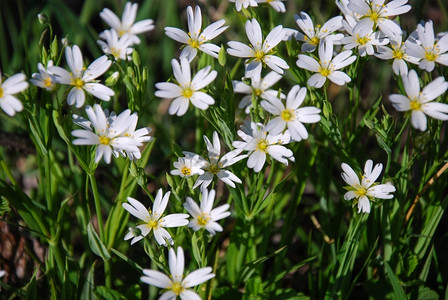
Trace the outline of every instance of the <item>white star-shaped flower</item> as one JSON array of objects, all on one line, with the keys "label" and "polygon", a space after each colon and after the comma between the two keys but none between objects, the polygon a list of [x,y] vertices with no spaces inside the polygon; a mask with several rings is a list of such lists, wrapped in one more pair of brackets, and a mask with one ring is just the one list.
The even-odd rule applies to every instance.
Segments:
[{"label": "white star-shaped flower", "polygon": [[343,172],[341,175],[343,179],[349,186],[345,188],[349,191],[344,194],[344,200],[351,200],[355,198],[353,205],[358,204],[358,212],[370,213],[370,201],[375,201],[375,198],[384,199],[389,199],[393,198],[392,193],[397,189],[389,182],[382,184],[375,183],[381,172],[383,167],[381,163],[379,163],[373,168],[373,160],[367,160],[364,169],[364,173],[360,180],[359,176],[355,172],[348,164],[344,163],[341,165]]},{"label": "white star-shaped flower", "polygon": [[10,77],[3,82],[2,81],[2,76],[0,70],[0,106],[4,112],[10,116],[14,116],[16,112],[19,112],[23,110],[23,105],[20,100],[15,97],[14,95],[23,91],[28,88],[29,85],[24,74],[20,73],[14,75]]},{"label": "white star-shaped flower", "polygon": [[226,50],[230,55],[243,58],[247,58],[246,63],[246,71],[245,76],[253,78],[256,77],[260,77],[263,64],[265,64],[274,71],[280,74],[283,74],[283,69],[288,69],[289,67],[286,62],[281,58],[272,54],[273,52],[273,48],[279,44],[285,36],[285,32],[281,25],[277,26],[268,34],[264,40],[263,39],[262,33],[260,25],[256,19],[246,21],[245,28],[247,36],[250,42],[250,46],[241,42],[233,41],[228,42],[229,49]]},{"label": "white star-shaped flower", "polygon": [[204,134],[204,139],[207,147],[208,157],[204,158],[194,153],[188,152],[183,152],[189,157],[193,157],[197,156],[202,163],[201,169],[205,172],[199,176],[193,187],[194,188],[201,186],[201,190],[207,188],[210,184],[215,176],[228,185],[235,188],[235,183],[241,183],[241,180],[233,173],[225,169],[237,162],[247,157],[247,155],[238,155],[244,150],[240,149],[236,149],[225,154],[226,155],[221,156],[221,147],[217,131],[213,131],[213,144]]},{"label": "white star-shaped flower", "polygon": [[259,172],[263,167],[266,161],[268,155],[274,159],[288,166],[288,160],[294,161],[293,152],[282,145],[290,142],[291,138],[287,131],[283,134],[273,135],[266,131],[264,125],[257,123],[251,122],[249,126],[242,126],[243,130],[238,130],[237,134],[245,141],[234,141],[232,144],[235,148],[242,149],[248,152],[249,157],[247,163],[247,168],[253,168],[254,172]]},{"label": "white star-shaped flower", "polygon": [[352,17],[346,15],[346,19],[342,23],[344,28],[348,34],[348,35],[340,40],[341,44],[343,44],[345,49],[350,49],[357,48],[360,56],[362,57],[366,55],[374,55],[374,46],[380,46],[388,44],[389,40],[385,37],[383,33],[379,31],[375,32],[371,29],[361,28],[355,33],[354,28],[357,23]]},{"label": "white star-shaped flower", "polygon": [[165,210],[170,196],[170,192],[167,192],[164,196],[162,189],[159,189],[155,198],[152,210],[146,208],[141,202],[129,196],[127,199],[129,203],[123,203],[122,205],[128,212],[142,221],[142,224],[136,226],[140,231],[140,235],[130,234],[126,235],[125,240],[132,238],[131,245],[142,239],[149,234],[151,230],[153,230],[154,238],[159,245],[167,246],[167,241],[170,245],[174,244],[172,237],[165,228],[184,226],[188,224],[188,214],[171,214],[163,216]]},{"label": "white star-shaped flower", "polygon": [[168,110],[169,114],[180,116],[184,115],[188,109],[190,101],[197,108],[204,110],[215,103],[214,99],[209,95],[200,90],[211,83],[217,77],[217,71],[211,70],[211,66],[208,66],[198,71],[195,76],[191,79],[190,65],[187,59],[180,59],[180,65],[177,60],[173,59],[172,64],[173,71],[177,84],[169,82],[157,83],[155,85],[158,90],[155,92],[155,96],[162,98],[174,98]]},{"label": "white star-shaped flower", "polygon": [[419,60],[419,67],[429,72],[433,70],[436,62],[443,65],[448,66],[448,34],[443,35],[440,39],[436,39],[434,33],[433,25],[432,21],[427,21],[423,27],[420,23],[417,27],[418,40],[414,42],[408,39],[405,44],[408,54],[415,57]]},{"label": "white star-shaped flower", "polygon": [[389,97],[395,109],[402,112],[405,111],[411,111],[411,122],[414,128],[424,131],[427,129],[427,124],[426,115],[427,115],[433,118],[445,121],[448,120],[448,104],[433,102],[433,100],[445,93],[448,88],[448,82],[441,76],[430,82],[420,93],[420,84],[418,76],[415,70],[411,70],[407,75],[402,75],[402,80],[407,96],[396,94],[390,95]]},{"label": "white star-shaped flower", "polygon": [[224,231],[222,227],[217,221],[227,217],[231,214],[228,210],[230,206],[229,204],[225,204],[216,208],[212,209],[214,203],[215,195],[216,195],[215,190],[210,190],[210,192],[206,189],[202,189],[202,196],[200,205],[199,207],[191,197],[187,197],[184,206],[185,208],[194,219],[189,222],[188,227],[191,227],[195,232],[203,228],[209,232],[214,235],[218,232]]},{"label": "white star-shaped flower", "polygon": [[53,91],[56,89],[57,85],[56,79],[52,72],[51,73],[51,69],[53,66],[53,61],[49,60],[46,67],[41,63],[38,63],[38,69],[39,73],[33,73],[31,78],[30,81],[32,84],[48,91]]},{"label": "white star-shaped flower", "polygon": [[184,253],[182,247],[177,247],[177,256],[173,248],[169,248],[169,266],[170,272],[169,276],[159,271],[144,269],[143,272],[144,276],[141,277],[141,281],[147,284],[155,286],[164,290],[163,294],[161,295],[159,299],[166,300],[168,299],[173,300],[179,297],[183,300],[196,300],[200,299],[199,295],[189,288],[196,286],[214,277],[211,267],[207,267],[196,270],[184,277]]},{"label": "white star-shaped flower", "polygon": [[329,80],[338,85],[343,85],[346,83],[351,81],[351,78],[345,73],[339,70],[351,64],[356,60],[356,56],[352,55],[352,50],[347,50],[340,53],[333,58],[333,44],[331,40],[324,41],[321,41],[319,47],[319,61],[312,57],[301,54],[298,55],[298,59],[296,63],[299,67],[316,73],[307,80],[308,85],[318,88],[322,87],[328,78]]},{"label": "white star-shaped flower", "polygon": [[[138,34],[152,30],[155,28],[153,20],[147,19],[141,21],[135,22],[137,12],[138,8],[138,4],[134,3],[126,2],[123,12],[121,21],[118,16],[109,9],[105,7],[101,13],[100,11],[100,17],[114,30],[115,30],[119,37],[123,36],[124,34],[128,34],[131,44],[139,44],[141,40],[137,37],[137,33]],[[104,38],[104,32],[100,34],[100,38]]]},{"label": "white star-shaped flower", "polygon": [[67,62],[70,68],[70,72],[58,66],[55,66],[48,68],[55,76],[58,83],[72,86],[72,87],[67,97],[67,102],[70,106],[74,104],[78,108],[83,106],[85,101],[85,91],[97,98],[104,101],[109,101],[111,96],[115,95],[113,90],[106,86],[97,82],[96,78],[105,73],[109,68],[112,62],[104,55],[100,57],[90,64],[88,68],[84,70],[82,53],[77,45],[73,45],[73,47],[66,47],[65,53]]},{"label": "white star-shaped flower", "polygon": [[200,175],[204,174],[204,170],[202,170],[202,168],[205,163],[205,161],[198,156],[200,155],[187,155],[186,157],[182,157],[178,158],[178,161],[173,163],[175,169],[170,172],[171,175],[175,175],[183,177],[190,177],[194,175]]},{"label": "white star-shaped flower", "polygon": [[[271,89],[270,88],[274,85],[281,79],[282,79],[282,75],[272,71],[267,74],[264,78],[251,78],[250,86],[242,81],[232,81],[234,93],[248,94],[242,98],[238,106],[240,108],[245,108],[245,112],[249,114],[250,108],[252,105],[252,97],[254,96],[257,98],[266,99],[268,94],[274,96],[278,95],[278,91]],[[284,93],[280,93],[281,98],[285,97]]]},{"label": "white star-shaped flower", "polygon": [[199,6],[196,6],[194,13],[191,6],[187,6],[188,26],[189,31],[188,34],[182,30],[174,27],[165,27],[165,34],[172,39],[184,44],[186,44],[180,55],[180,59],[185,58],[190,62],[196,57],[198,49],[199,50],[215,58],[218,58],[218,54],[220,50],[220,47],[214,44],[208,42],[220,34],[229,27],[224,25],[226,20],[220,20],[213,23],[208,26],[202,31],[202,21],[201,10]]},{"label": "white star-shaped flower", "polygon": [[408,0],[394,0],[384,4],[385,0],[349,0],[348,8],[352,10],[355,13],[359,14],[359,21],[354,28],[354,32],[367,32],[371,29],[375,31],[377,27],[389,38],[395,38],[396,35],[401,35],[402,31],[399,25],[390,19],[388,17],[397,16],[406,13],[411,9],[411,6],[406,4]]},{"label": "white star-shaped flower", "polygon": [[296,32],[295,38],[300,41],[304,41],[304,44],[302,46],[302,51],[310,52],[314,51],[319,44],[321,40],[330,39],[334,42],[340,40],[345,35],[338,33],[340,34],[332,34],[338,30],[342,27],[342,16],[333,17],[322,25],[318,24],[317,26],[314,26],[313,22],[309,15],[304,12],[300,12],[300,16],[295,14],[295,19],[297,24],[303,32],[304,34],[300,32]]},{"label": "white star-shaped flower", "polygon": [[[77,138],[71,142],[75,145],[97,145],[95,156],[95,162],[98,163],[103,156],[106,163],[110,163],[112,154],[116,157],[121,153],[127,153],[131,159],[136,159],[140,158],[140,151],[138,147],[144,142],[148,141],[151,137],[142,137],[149,132],[148,129],[143,129],[137,133],[130,132],[135,129],[135,124],[137,116],[136,114],[131,115],[130,109],[124,111],[117,116],[114,114],[108,117],[99,104],[95,104],[93,108],[87,105],[85,109],[89,120],[74,115],[74,123],[84,128],[72,131],[72,135]],[[139,135],[140,138],[133,137],[134,134]]]},{"label": "white star-shaped flower", "polygon": [[117,34],[115,30],[107,30],[103,32],[102,37],[105,40],[98,40],[97,42],[101,47],[104,53],[114,56],[115,60],[131,60],[131,55],[134,49],[129,46],[133,45],[129,35],[125,34],[120,37]]},{"label": "white star-shaped flower", "polygon": [[384,60],[388,60],[393,59],[392,67],[395,74],[398,75],[406,75],[408,72],[408,67],[406,61],[414,64],[418,64],[419,59],[410,55],[406,46],[408,44],[402,42],[402,35],[398,35],[396,39],[390,39],[390,47],[382,45],[377,46],[377,53],[373,54],[377,57]]},{"label": "white star-shaped flower", "polygon": [[308,138],[308,133],[303,123],[315,123],[320,121],[320,109],[311,106],[299,108],[299,107],[304,101],[307,91],[305,87],[302,88],[296,84],[290,91],[286,99],[286,106],[280,98],[268,96],[267,100],[261,101],[261,106],[267,111],[275,116],[275,118],[271,119],[264,129],[274,135],[282,133],[286,128],[294,141],[299,141]]}]

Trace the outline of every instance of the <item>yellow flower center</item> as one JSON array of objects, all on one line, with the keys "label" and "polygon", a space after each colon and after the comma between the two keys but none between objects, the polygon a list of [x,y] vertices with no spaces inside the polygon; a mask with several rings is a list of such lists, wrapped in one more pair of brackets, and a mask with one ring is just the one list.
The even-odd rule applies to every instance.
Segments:
[{"label": "yellow flower center", "polygon": [[207,168],[207,171],[215,175],[219,172],[221,168],[219,164],[209,164]]},{"label": "yellow flower center", "polygon": [[202,214],[201,215],[197,217],[197,223],[201,226],[203,226],[207,225],[210,219],[211,218],[207,216],[209,215]]},{"label": "yellow flower center", "polygon": [[156,220],[152,218],[148,220],[147,219],[146,225],[148,228],[152,229],[156,229],[159,227],[159,223],[158,220]]},{"label": "yellow flower center", "polygon": [[320,40],[319,39],[319,38],[315,36],[316,37],[314,37],[310,39],[309,38],[309,43],[313,45],[318,45]]},{"label": "yellow flower center", "polygon": [[0,87],[0,98],[2,98],[4,94],[4,92],[1,86]]},{"label": "yellow flower center", "polygon": [[371,9],[370,9],[369,13],[365,16],[371,17],[369,18],[374,21],[375,25],[376,24],[378,20],[380,17],[380,16],[377,11],[375,11]]},{"label": "yellow flower center", "polygon": [[361,45],[365,45],[370,39],[371,38],[365,37],[359,37],[358,33],[357,35],[357,43],[359,43]]},{"label": "yellow flower center", "polygon": [[188,44],[193,48],[199,48],[201,44],[198,40],[193,40],[191,37],[188,41]]},{"label": "yellow flower center", "polygon": [[265,55],[264,51],[260,50],[256,50],[253,56],[254,56],[255,60],[259,60],[257,61],[263,60],[266,54]]},{"label": "yellow flower center", "polygon": [[331,74],[331,71],[327,68],[319,68],[319,72],[322,76],[326,77]]},{"label": "yellow flower center", "polygon": [[411,110],[413,110],[417,111],[421,110],[421,104],[422,106],[421,102],[416,99],[415,99],[410,102],[410,106]]},{"label": "yellow flower center", "polygon": [[111,49],[110,47],[110,52],[117,60],[120,56],[120,49],[117,49],[113,47]]},{"label": "yellow flower center", "polygon": [[182,96],[184,96],[184,97],[189,99],[190,98],[191,98],[194,92],[191,88],[187,87],[186,89],[185,87],[182,91]]},{"label": "yellow flower center", "polygon": [[45,78],[44,83],[43,81],[44,86],[48,88],[52,86],[51,78],[50,77],[46,77],[48,78]]},{"label": "yellow flower center", "polygon": [[191,174],[191,169],[185,166],[181,169],[181,173],[185,176],[190,176]]},{"label": "yellow flower center", "polygon": [[168,288],[171,289],[178,297],[185,289],[182,285],[182,284],[178,282],[174,282],[172,286]]},{"label": "yellow flower center", "polygon": [[260,89],[254,89],[254,93],[257,97],[262,96],[260,95],[264,92]]},{"label": "yellow flower center", "polygon": [[437,59],[438,55],[433,51],[425,51],[425,56],[426,60],[431,61],[435,61]]},{"label": "yellow flower center", "polygon": [[393,54],[393,58],[398,59],[403,59],[405,56],[405,52],[399,48],[398,49],[394,49],[392,53]]},{"label": "yellow flower center", "polygon": [[294,110],[290,109],[286,109],[281,112],[281,117],[284,121],[289,122],[294,120],[296,115],[295,114]]},{"label": "yellow flower center", "polygon": [[110,138],[105,136],[100,136],[99,138],[100,144],[105,145],[109,145],[110,143]]},{"label": "yellow flower center", "polygon": [[358,189],[354,192],[357,197],[359,197],[366,196],[367,192],[367,190],[363,187],[361,186],[357,186],[356,189]]},{"label": "yellow flower center", "polygon": [[74,80],[73,78],[71,84],[77,88],[82,88],[84,86],[84,82],[83,80],[79,78],[75,78]]},{"label": "yellow flower center", "polygon": [[267,153],[267,149],[269,144],[268,143],[265,139],[262,139],[258,140],[256,148],[257,151],[261,151]]},{"label": "yellow flower center", "polygon": [[119,38],[120,37],[126,33],[128,31],[121,29],[118,31]]}]

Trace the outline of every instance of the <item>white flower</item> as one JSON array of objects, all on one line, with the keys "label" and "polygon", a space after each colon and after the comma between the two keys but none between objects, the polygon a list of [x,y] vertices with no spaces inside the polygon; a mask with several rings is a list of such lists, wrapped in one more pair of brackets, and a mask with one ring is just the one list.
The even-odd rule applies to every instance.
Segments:
[{"label": "white flower", "polygon": [[335,0],[336,4],[339,9],[343,14],[345,16],[349,16],[353,18],[358,22],[361,16],[361,15],[353,11],[348,7],[350,0]]},{"label": "white flower", "polygon": [[247,9],[249,6],[254,7],[258,6],[256,0],[229,0],[229,2],[235,3],[235,7],[237,11],[241,11],[242,7],[243,8]]},{"label": "white flower", "polygon": [[407,96],[396,94],[390,95],[389,97],[395,109],[399,111],[411,111],[411,120],[413,127],[422,131],[425,131],[427,127],[426,116],[427,115],[433,118],[445,121],[448,120],[448,104],[431,101],[445,93],[448,88],[448,82],[442,77],[437,78],[431,82],[420,92],[420,85],[418,76],[415,70],[411,70],[407,75],[402,75],[402,80]]},{"label": "white flower", "polygon": [[[110,163],[112,154],[117,157],[120,152],[125,152],[130,154],[134,158],[140,157],[138,146],[142,146],[142,141],[123,134],[129,131],[131,119],[135,117],[130,115],[130,109],[126,110],[117,116],[107,117],[100,105],[95,104],[93,108],[90,106],[86,106],[86,113],[90,121],[74,115],[74,123],[84,128],[72,131],[72,135],[77,138],[71,142],[75,145],[97,145],[95,156],[95,162],[98,163],[104,155],[105,163]],[[91,125],[92,125],[95,132],[92,131]]]},{"label": "white flower", "polygon": [[211,267],[207,267],[196,270],[184,277],[184,253],[182,247],[177,247],[177,256],[173,248],[169,248],[169,259],[170,277],[161,272],[144,268],[143,273],[145,276],[140,277],[142,282],[164,289],[164,292],[159,299],[164,300],[168,299],[173,300],[179,296],[182,300],[197,300],[201,298],[190,288],[196,286],[214,277]]},{"label": "white flower", "polygon": [[0,270],[0,278],[4,276],[6,273],[6,271],[2,270]]},{"label": "white flower", "polygon": [[171,170],[170,174],[173,175],[177,175],[183,177],[190,177],[194,175],[200,175],[204,174],[204,170],[201,169],[205,162],[197,155],[190,156],[178,158],[178,161],[173,163],[173,164],[176,169],[172,170]]},{"label": "white flower", "polygon": [[215,175],[221,180],[228,185],[235,188],[234,182],[241,183],[241,180],[233,173],[225,169],[226,168],[247,157],[247,155],[238,155],[244,150],[240,149],[233,150],[222,156],[220,155],[221,151],[221,147],[218,135],[215,130],[213,133],[213,144],[204,134],[204,139],[207,146],[208,158],[204,158],[194,153],[186,152],[183,153],[191,157],[197,156],[202,162],[202,168],[205,172],[199,176],[193,187],[195,188],[201,185],[201,189],[204,189],[208,187],[212,181]]},{"label": "white flower", "polygon": [[408,67],[406,61],[414,64],[418,64],[419,59],[408,54],[408,50],[406,46],[408,44],[402,42],[402,35],[398,35],[396,39],[391,39],[390,42],[391,48],[381,45],[377,46],[377,51],[374,55],[379,58],[385,60],[393,59],[392,67],[395,74],[398,75],[406,75],[408,72]]},{"label": "white flower", "polygon": [[187,33],[177,28],[171,27],[165,27],[165,34],[172,39],[184,44],[186,44],[180,55],[180,59],[185,58],[190,62],[197,56],[197,49],[215,58],[218,58],[218,54],[221,48],[215,44],[207,43],[228,28],[228,26],[223,26],[226,21],[222,19],[211,24],[201,31],[202,23],[201,8],[197,5],[194,13],[191,6],[187,6],[188,24],[189,33]]},{"label": "white flower", "polygon": [[103,52],[106,54],[110,54],[115,57],[115,60],[130,60],[133,50],[134,49],[130,47],[132,43],[129,35],[125,34],[120,37],[119,38],[115,30],[107,30],[103,32],[102,37],[105,41],[99,40],[97,42],[102,48]]},{"label": "white flower", "polygon": [[267,132],[262,124],[251,122],[250,127],[246,126],[243,127],[244,130],[238,130],[238,135],[245,141],[234,141],[232,144],[235,148],[242,149],[248,152],[249,157],[247,163],[247,167],[253,168],[255,172],[259,172],[261,170],[265,163],[267,155],[271,156],[274,159],[288,166],[288,159],[294,161],[293,152],[282,145],[288,143],[291,139],[288,133],[276,135],[271,134]]},{"label": "white flower", "polygon": [[250,42],[249,46],[241,42],[233,41],[228,42],[229,49],[227,49],[228,54],[238,57],[247,58],[246,63],[246,77],[260,77],[263,63],[265,64],[274,71],[280,74],[283,74],[283,69],[288,69],[289,67],[285,61],[279,57],[272,55],[273,49],[278,44],[280,43],[285,35],[282,25],[276,27],[267,35],[265,40],[263,42],[261,27],[256,19],[246,21],[245,28],[247,36]]},{"label": "white flower", "polygon": [[[139,145],[143,145],[143,143],[150,142],[153,138],[147,135],[152,131],[150,127],[144,127],[136,130],[136,126],[138,121],[138,117],[137,113],[134,113],[128,117],[126,122],[128,126],[121,134],[122,136],[131,138],[133,140]],[[140,150],[133,152],[129,150],[123,150],[121,154],[124,156],[128,156],[130,160],[137,160],[141,158],[141,154]]]},{"label": "white flower", "polygon": [[[341,44],[343,44],[345,49],[350,49],[357,48],[360,56],[362,57],[366,55],[374,55],[374,50],[373,46],[387,45],[390,41],[380,32],[375,32],[371,29],[361,28],[359,32],[355,32],[353,28],[356,24],[356,22],[351,16],[346,16],[346,20],[342,21],[343,26],[349,35],[341,39]],[[366,29],[368,31],[362,31]]]},{"label": "white flower", "polygon": [[358,212],[369,213],[370,211],[370,201],[375,201],[374,198],[385,199],[389,199],[393,198],[392,193],[397,189],[389,182],[382,184],[375,183],[375,181],[379,176],[383,167],[381,163],[378,163],[372,170],[373,164],[373,160],[367,160],[364,169],[364,173],[360,181],[359,177],[355,172],[348,164],[344,163],[341,165],[343,172],[341,175],[343,179],[349,186],[345,188],[349,191],[344,194],[344,200],[349,200],[356,198],[353,204],[354,205],[358,204]]},{"label": "white flower", "polygon": [[384,4],[385,0],[349,0],[348,8],[360,15],[359,21],[354,28],[354,32],[367,32],[371,29],[374,30],[378,27],[380,31],[390,38],[395,38],[396,35],[401,35],[402,31],[399,25],[388,18],[392,16],[397,16],[408,12],[411,8],[411,6],[406,4],[408,0],[394,0]]},{"label": "white flower", "polygon": [[270,120],[264,129],[274,135],[282,133],[286,127],[293,140],[298,141],[308,138],[308,133],[305,127],[302,123],[315,123],[320,121],[320,109],[311,106],[299,108],[299,107],[304,101],[306,94],[306,88],[296,85],[289,91],[286,101],[286,107],[278,97],[268,97],[266,101],[261,101],[261,106],[276,117]]},{"label": "white flower", "polygon": [[298,59],[296,63],[299,67],[316,73],[307,80],[308,85],[318,88],[322,87],[328,78],[329,80],[338,85],[343,85],[346,83],[351,81],[351,78],[345,73],[338,70],[347,66],[354,62],[356,60],[356,56],[352,55],[352,51],[348,50],[341,52],[332,59],[333,51],[333,44],[331,40],[321,41],[319,48],[319,61],[309,56],[301,54],[298,55]]},{"label": "white flower", "polygon": [[44,89],[48,91],[53,91],[56,89],[57,85],[56,79],[52,72],[51,73],[51,69],[53,66],[53,61],[49,60],[46,68],[42,63],[38,63],[38,69],[39,73],[33,73],[30,82],[34,85]]},{"label": "white flower", "polygon": [[20,100],[13,95],[21,92],[28,88],[29,85],[24,74],[20,73],[14,75],[10,77],[3,82],[2,81],[2,75],[0,70],[0,106],[6,114],[10,116],[14,116],[16,112],[19,112],[23,110],[23,106]]},{"label": "white flower", "polygon": [[216,70],[211,70],[211,66],[208,66],[198,71],[195,76],[191,79],[190,63],[184,58],[180,60],[180,65],[177,60],[173,59],[172,64],[173,71],[177,84],[169,82],[157,83],[155,85],[158,90],[155,92],[155,96],[162,98],[174,98],[168,110],[169,114],[174,115],[181,116],[185,114],[189,106],[190,101],[195,107],[203,110],[208,109],[209,105],[213,105],[215,102],[211,96],[201,91],[200,90],[207,86],[216,78],[217,74]]},{"label": "white flower", "polygon": [[342,27],[342,16],[333,17],[321,26],[321,25],[314,26],[313,22],[309,15],[304,12],[300,12],[300,16],[295,15],[295,19],[297,24],[304,33],[298,32],[295,37],[297,40],[306,42],[302,46],[302,51],[313,52],[321,40],[330,39],[333,41],[337,41],[343,38],[343,34],[331,34],[338,30]]},{"label": "white flower", "polygon": [[420,60],[419,65],[420,68],[430,72],[435,68],[435,62],[443,65],[448,66],[448,53],[446,53],[448,50],[448,34],[446,34],[437,40],[434,35],[433,22],[431,21],[426,22],[424,28],[420,23],[417,27],[418,40],[417,43],[413,42],[410,40],[406,41],[405,45],[406,45],[408,54],[415,57]]},{"label": "white flower", "polygon": [[[116,31],[119,37],[120,37],[127,33],[132,44],[139,44],[141,40],[137,37],[137,33],[138,34],[149,31],[154,29],[153,20],[149,19],[146,19],[135,23],[136,13],[137,15],[138,3],[133,3],[128,2],[125,4],[121,22],[117,15],[107,8],[104,8],[102,12],[100,12],[100,16],[110,27]],[[104,32],[99,35],[103,39]]]},{"label": "white flower", "polygon": [[202,189],[202,195],[201,202],[199,207],[191,197],[187,197],[184,206],[185,208],[194,219],[189,222],[188,227],[192,228],[195,232],[203,228],[209,232],[213,235],[217,232],[223,231],[222,227],[217,221],[227,217],[231,214],[228,210],[230,206],[229,204],[225,204],[214,209],[212,209],[215,197],[215,190],[210,190],[210,192],[206,189]]},{"label": "white flower", "polygon": [[107,71],[111,64],[111,61],[104,55],[92,62],[86,70],[84,70],[82,53],[77,45],[75,45],[71,48],[67,46],[65,53],[67,62],[71,71],[69,72],[62,68],[57,66],[54,66],[48,69],[56,76],[57,83],[73,86],[68,94],[67,101],[69,105],[75,104],[78,108],[84,105],[85,99],[84,90],[99,99],[105,101],[109,101],[111,96],[115,94],[112,89],[109,88],[102,84],[98,83],[95,79]]},{"label": "white flower", "polygon": [[[243,97],[238,106],[240,108],[246,108],[244,112],[249,113],[250,108],[252,105],[252,97],[254,96],[257,98],[265,99],[267,94],[274,96],[278,95],[278,91],[269,88],[278,82],[283,76],[273,71],[267,74],[264,78],[256,77],[251,79],[251,84],[249,85],[241,81],[232,81],[234,93],[242,93],[247,95]],[[281,96],[283,98],[286,96],[282,93]]]},{"label": "white flower", "polygon": [[257,0],[257,3],[266,3],[268,4],[278,12],[282,12],[282,13],[286,12],[286,10],[285,6],[282,1],[278,0]]},{"label": "white flower", "polygon": [[[188,224],[188,214],[172,214],[162,217],[166,208],[170,196],[170,192],[167,192],[164,196],[162,189],[159,189],[155,198],[152,210],[147,208],[139,201],[131,197],[126,198],[130,204],[124,202],[122,205],[128,212],[142,221],[142,224],[136,226],[140,231],[140,236],[135,234],[131,242],[131,245],[142,239],[149,234],[152,229],[153,231],[154,237],[159,245],[167,246],[167,242],[172,246],[174,243],[170,234],[165,228],[184,226]],[[128,232],[125,238],[129,239],[130,237]]]}]

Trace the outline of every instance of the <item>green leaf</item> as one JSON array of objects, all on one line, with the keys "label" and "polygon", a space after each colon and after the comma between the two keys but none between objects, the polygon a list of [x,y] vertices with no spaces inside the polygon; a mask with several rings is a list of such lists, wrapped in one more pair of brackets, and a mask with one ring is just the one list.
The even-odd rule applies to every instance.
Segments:
[{"label": "green leaf", "polygon": [[225,49],[223,45],[221,45],[221,48],[218,54],[218,63],[223,67],[225,66],[226,62],[226,53]]},{"label": "green leaf", "polygon": [[125,261],[131,266],[140,272],[144,271],[143,270],[143,267],[142,267],[134,261],[119,251],[113,248],[111,248],[110,251],[120,258]]},{"label": "green leaf", "polygon": [[394,299],[401,300],[407,300],[407,298],[401,286],[397,277],[394,272],[391,268],[387,261],[384,261],[386,273],[390,283],[393,289],[394,295]]},{"label": "green leaf", "polygon": [[198,266],[200,266],[202,265],[201,252],[199,248],[198,241],[198,237],[197,232],[194,232],[191,238],[191,243],[193,256]]},{"label": "green leaf", "polygon": [[94,292],[98,299],[111,300],[115,300],[126,299],[126,297],[117,291],[111,289],[104,286],[98,286],[95,290]]},{"label": "green leaf", "polygon": [[244,265],[239,272],[237,278],[237,282],[242,283],[248,281],[256,270],[257,267],[268,259],[276,255],[285,249],[288,246],[284,246],[265,256],[260,257]]},{"label": "green leaf", "polygon": [[104,261],[110,259],[110,255],[105,246],[94,229],[92,223],[89,223],[87,228],[87,232],[89,244],[92,251],[93,252],[97,255],[101,257]]},{"label": "green leaf", "polygon": [[80,299],[88,300],[92,300],[96,299],[94,292],[94,286],[95,288],[94,281],[94,276],[95,262],[94,262],[91,267],[88,274],[83,286]]},{"label": "green leaf", "polygon": [[[427,287],[420,287],[418,295],[418,300],[437,300],[439,299],[439,295],[434,291]],[[445,299],[447,299],[446,296]]]},{"label": "green leaf", "polygon": [[26,294],[25,298],[28,299],[37,299],[37,295],[36,276],[39,269],[37,267],[35,271],[31,280],[27,285],[26,288]]},{"label": "green leaf", "polygon": [[43,221],[45,221],[44,217],[46,216],[37,204],[32,201],[23,191],[12,186],[8,184],[2,180],[0,180],[0,194],[7,199],[10,203],[18,212],[25,222],[28,228],[35,233],[40,234],[49,239],[49,232],[47,228],[49,226]]}]

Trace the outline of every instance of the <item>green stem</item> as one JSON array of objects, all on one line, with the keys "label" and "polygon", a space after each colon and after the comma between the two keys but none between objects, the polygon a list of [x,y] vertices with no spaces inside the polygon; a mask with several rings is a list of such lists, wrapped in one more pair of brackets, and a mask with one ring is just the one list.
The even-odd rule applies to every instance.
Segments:
[{"label": "green stem", "polygon": [[6,175],[11,182],[11,183],[14,187],[18,187],[18,184],[14,177],[12,173],[5,162],[2,155],[0,155],[0,164],[2,168],[6,174]]},{"label": "green stem", "polygon": [[[100,236],[101,241],[105,244],[107,244],[107,241],[105,240],[104,225],[102,216],[101,211],[101,207],[100,198],[99,196],[97,184],[94,172],[90,173],[89,174],[89,178],[94,198],[95,209],[96,211],[98,221],[98,225]],[[104,262],[105,282],[106,287],[111,287],[112,285],[111,274],[111,266],[109,260],[105,260]]]}]

